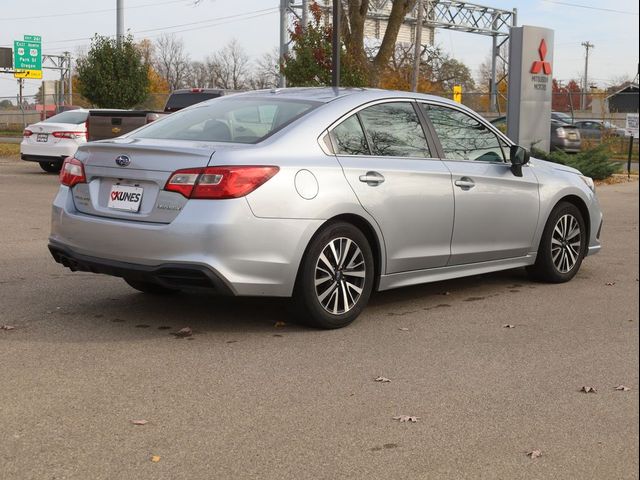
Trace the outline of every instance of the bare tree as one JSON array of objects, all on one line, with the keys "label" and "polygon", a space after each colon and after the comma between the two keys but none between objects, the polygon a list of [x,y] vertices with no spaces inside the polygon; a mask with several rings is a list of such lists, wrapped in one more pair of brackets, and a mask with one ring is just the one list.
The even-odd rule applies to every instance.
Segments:
[{"label": "bare tree", "polygon": [[247,75],[249,64],[249,58],[235,38],[211,57],[208,62],[210,71],[214,72],[215,78],[215,83],[218,88],[234,90],[240,90],[247,87]]},{"label": "bare tree", "polygon": [[189,64],[188,71],[185,78],[185,82],[189,87],[202,88],[209,88],[213,86],[214,82],[214,76],[210,68],[208,62],[194,61]]},{"label": "bare tree", "polygon": [[189,68],[189,57],[185,50],[184,44],[182,40],[177,38],[173,35],[164,34],[158,38],[155,44],[154,59],[154,66],[156,70],[167,82],[171,90],[173,90],[184,87]]},{"label": "bare tree", "polygon": [[252,89],[258,89],[273,88],[278,85],[279,75],[279,55],[277,49],[273,49],[271,52],[267,52],[254,62],[251,77],[250,75],[249,83]]}]

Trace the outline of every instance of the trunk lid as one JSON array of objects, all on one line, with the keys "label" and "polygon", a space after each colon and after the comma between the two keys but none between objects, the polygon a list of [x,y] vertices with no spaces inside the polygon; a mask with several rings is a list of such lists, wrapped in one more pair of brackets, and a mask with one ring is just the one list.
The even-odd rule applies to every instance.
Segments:
[{"label": "trunk lid", "polygon": [[[215,151],[226,146],[210,143],[185,141],[120,138],[106,141],[88,143],[79,148],[76,157],[83,163],[87,183],[73,186],[73,197],[76,208],[82,213],[109,218],[159,223],[170,223],[179,213],[188,200],[178,193],[163,191],[164,187],[171,174],[178,169],[206,167]],[[112,195],[119,190],[131,191],[142,193],[135,212],[114,208]],[[120,164],[115,162],[120,158]]]}]

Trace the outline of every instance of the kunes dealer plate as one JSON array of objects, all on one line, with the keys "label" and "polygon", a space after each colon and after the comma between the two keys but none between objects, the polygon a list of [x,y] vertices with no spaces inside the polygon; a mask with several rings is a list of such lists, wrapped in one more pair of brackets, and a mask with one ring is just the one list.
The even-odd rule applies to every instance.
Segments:
[{"label": "kunes dealer plate", "polygon": [[114,184],[111,189],[108,203],[108,207],[114,209],[132,212],[138,212],[140,207],[143,192],[143,188],[132,186]]}]

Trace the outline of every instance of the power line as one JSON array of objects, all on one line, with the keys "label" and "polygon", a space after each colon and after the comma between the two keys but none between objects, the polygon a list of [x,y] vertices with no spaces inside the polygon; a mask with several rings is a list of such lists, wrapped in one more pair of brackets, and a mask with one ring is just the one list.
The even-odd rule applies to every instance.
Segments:
[{"label": "power line", "polygon": [[[56,14],[37,16],[14,17],[8,18],[0,18],[0,21],[32,20],[42,18],[49,18],[71,16],[77,16],[89,14],[104,13],[116,11],[115,7],[110,9],[92,10],[77,12]],[[148,3],[126,7],[123,8],[127,9],[134,9],[148,7],[156,7],[169,4],[184,3],[184,0],[172,0],[158,3]]]},{"label": "power line", "polygon": [[[201,27],[191,28],[184,30],[179,30],[171,33],[179,33],[185,31],[190,31],[215,26],[233,21],[243,20],[257,17],[273,13],[277,11],[278,7],[253,11],[222,17],[218,17],[200,21],[173,25],[154,28],[130,32],[133,34],[141,34],[151,32],[162,31],[177,28],[196,25],[200,25],[204,23],[214,23],[212,24]],[[84,37],[71,39],[50,41],[48,44],[63,43],[73,42],[87,40],[91,40],[93,36],[91,37]],[[227,22],[224,20],[232,20]]]},{"label": "power line", "polygon": [[556,0],[542,0],[544,2],[573,7],[586,9],[607,12],[612,13],[629,14],[639,16],[639,12],[635,12],[620,10],[604,8],[578,4],[569,2],[565,2]]}]

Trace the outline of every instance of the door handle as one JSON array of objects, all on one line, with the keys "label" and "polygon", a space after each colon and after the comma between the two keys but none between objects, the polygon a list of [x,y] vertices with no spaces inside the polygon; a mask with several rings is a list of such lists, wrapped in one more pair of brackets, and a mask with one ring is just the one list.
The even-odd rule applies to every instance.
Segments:
[{"label": "door handle", "polygon": [[366,183],[370,186],[375,186],[379,185],[385,181],[384,176],[379,173],[375,171],[370,171],[363,175],[359,176],[359,180],[364,183]]},{"label": "door handle", "polygon": [[475,183],[471,178],[467,177],[462,177],[454,182],[455,185],[459,187],[463,190],[469,190],[474,187],[475,187]]}]

